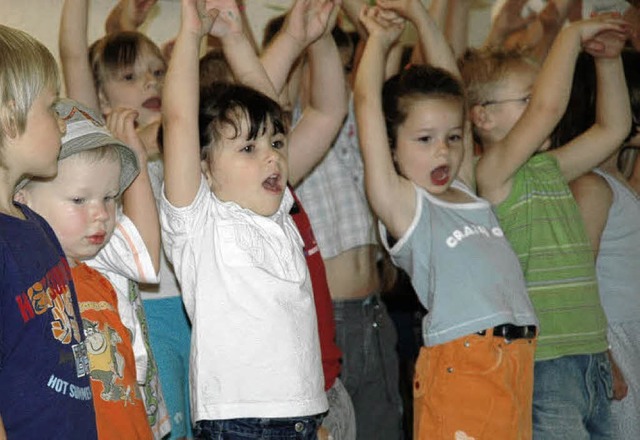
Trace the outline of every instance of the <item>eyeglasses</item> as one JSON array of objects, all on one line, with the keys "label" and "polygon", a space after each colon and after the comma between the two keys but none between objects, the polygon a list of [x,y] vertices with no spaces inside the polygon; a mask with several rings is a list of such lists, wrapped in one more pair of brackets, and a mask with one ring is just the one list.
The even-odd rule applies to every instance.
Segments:
[{"label": "eyeglasses", "polygon": [[488,100],[481,103],[479,105],[483,107],[500,104],[512,102],[520,102],[524,104],[528,104],[529,103],[531,99],[531,95],[530,94],[523,97],[500,100]]}]

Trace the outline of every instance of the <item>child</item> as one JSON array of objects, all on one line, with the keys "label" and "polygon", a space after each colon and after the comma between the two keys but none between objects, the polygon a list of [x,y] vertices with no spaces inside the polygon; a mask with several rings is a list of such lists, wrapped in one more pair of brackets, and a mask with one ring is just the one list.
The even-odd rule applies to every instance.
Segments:
[{"label": "child", "polygon": [[67,131],[63,138],[59,161],[58,173],[54,179],[33,179],[21,182],[16,198],[43,215],[52,226],[68,259],[78,294],[89,356],[91,381],[99,436],[106,439],[152,439],[151,431],[136,380],[136,372],[131,338],[118,313],[118,301],[114,288],[106,278],[82,262],[94,257],[109,240],[116,225],[116,206],[118,197],[131,183],[139,171],[135,154],[125,145],[111,136],[98,116],[94,115],[91,110],[72,101],[65,100],[57,103],[56,110],[67,124]]},{"label": "child", "polygon": [[[529,438],[533,358],[537,321],[528,298],[517,259],[503,235],[489,204],[476,196],[456,178],[463,158],[464,92],[458,81],[442,69],[424,66],[409,67],[383,84],[385,56],[404,28],[393,12],[373,7],[362,10],[361,20],[370,33],[357,73],[354,93],[361,148],[365,167],[365,184],[372,209],[379,216],[381,239],[395,263],[409,274],[420,300],[429,311],[423,322],[423,345],[416,367],[414,387],[414,438]],[[417,24],[419,1],[404,12]],[[440,35],[429,47],[447,47]],[[455,66],[450,54],[446,65]]]},{"label": "child", "polygon": [[0,323],[0,415],[8,438],[97,438],[94,411],[88,373],[89,365],[76,294],[67,260],[53,231],[44,219],[22,204],[13,202],[14,186],[26,176],[54,177],[58,169],[57,161],[64,124],[57,115],[53,105],[58,97],[59,79],[55,59],[44,46],[23,32],[0,25],[0,114],[0,176],[2,196],[0,203],[0,308],[2,315]]},{"label": "child", "polygon": [[[476,169],[479,193],[494,205],[501,226],[519,258],[527,283],[528,292],[541,322],[534,375],[533,425],[535,438],[550,439],[582,438],[599,435],[606,437],[609,432],[609,412],[610,366],[607,359],[606,320],[599,300],[593,254],[580,214],[567,183],[590,169],[611,154],[628,133],[630,119],[628,96],[621,64],[618,55],[624,43],[626,28],[625,22],[609,15],[570,24],[556,39],[539,73],[527,63],[512,59],[498,69],[501,59],[490,55],[464,61],[463,70],[471,103],[470,112],[475,131],[484,150]],[[582,47],[596,56],[598,83],[597,117],[595,124],[583,135],[560,148],[547,153],[549,135],[564,112],[567,103],[576,58]]]},{"label": "child", "polygon": [[[110,33],[87,47],[88,0],[66,0],[63,7],[60,29],[60,51],[67,95],[107,116],[126,109],[135,110],[137,131],[145,147],[150,163],[159,157],[159,148],[157,140],[161,116],[161,92],[166,65],[158,47],[145,35],[134,31]],[[150,423],[156,440],[165,436],[170,430],[169,418],[163,394],[159,384],[159,378],[154,356],[150,349],[146,318],[136,283],[127,283],[123,278],[124,283],[113,283],[121,300],[118,304],[123,321],[133,334],[134,351],[138,366],[138,381],[142,389]],[[184,420],[189,411],[179,404],[182,394],[174,398],[173,380],[167,380],[168,398],[172,414],[181,413],[178,418]],[[176,327],[183,335],[189,332],[187,320],[175,318]],[[155,177],[156,164],[149,166],[150,177]],[[181,308],[173,308],[173,316],[180,317]],[[165,365],[164,351],[160,351],[161,357],[157,362]],[[161,270],[164,279],[170,272],[163,266]],[[178,344],[185,346],[187,339],[183,338]],[[180,419],[176,430],[182,434]],[[169,278],[164,285],[174,285]],[[155,321],[150,326],[157,326]]]},{"label": "child", "polygon": [[[239,438],[239,431],[252,438],[266,434],[313,439],[327,406],[323,386],[317,330],[308,274],[298,233],[288,212],[293,200],[286,187],[288,174],[286,132],[283,112],[273,99],[247,87],[226,84],[213,86],[203,92],[198,116],[198,50],[201,38],[209,32],[218,37],[236,80],[276,95],[250,43],[242,33],[237,7],[223,6],[212,25],[213,1],[202,11],[194,0],[183,0],[181,28],[173,50],[164,91],[164,118],[165,186],[161,211],[163,239],[183,289],[183,299],[193,325],[191,360],[192,407],[197,435],[207,438]],[[329,1],[322,6],[325,24],[334,5]]]},{"label": "child", "polygon": [[60,29],[60,53],[67,95],[91,108],[98,109],[106,116],[118,108],[129,108],[138,111],[136,123],[143,142],[151,154],[158,154],[156,141],[161,115],[161,94],[166,65],[161,52],[157,45],[142,33],[131,31],[125,31],[108,34],[88,47],[86,35],[88,0],[66,0],[63,7]]},{"label": "child", "polygon": [[[640,344],[637,337],[639,330],[640,296],[637,289],[640,284],[640,228],[637,220],[640,215],[640,196],[629,184],[623,172],[628,157],[634,161],[636,154],[623,154],[623,148],[636,152],[640,145],[637,121],[621,148],[592,171],[571,182],[570,186],[580,208],[596,257],[596,269],[601,301],[607,317],[613,380],[613,399],[611,407],[613,423],[612,439],[640,438],[640,375],[637,366],[640,362]],[[562,145],[589,129],[595,118],[595,73],[593,58],[583,55],[578,60],[574,77],[572,92],[567,111],[554,132],[557,136],[553,145]],[[640,53],[633,51],[623,51],[622,56],[634,120],[638,120],[640,113],[640,73],[637,68],[640,62]]]}]

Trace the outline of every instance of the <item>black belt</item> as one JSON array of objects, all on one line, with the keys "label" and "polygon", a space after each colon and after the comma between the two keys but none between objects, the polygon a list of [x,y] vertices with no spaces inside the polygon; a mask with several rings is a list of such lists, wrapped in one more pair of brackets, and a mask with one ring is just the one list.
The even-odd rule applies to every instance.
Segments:
[{"label": "black belt", "polygon": [[[518,326],[511,324],[503,324],[497,326],[493,328],[493,335],[496,336],[505,338],[506,340],[527,339],[534,339],[536,335],[536,326],[531,325],[527,326]],[[486,330],[481,331],[477,333],[480,335],[486,335]]]}]

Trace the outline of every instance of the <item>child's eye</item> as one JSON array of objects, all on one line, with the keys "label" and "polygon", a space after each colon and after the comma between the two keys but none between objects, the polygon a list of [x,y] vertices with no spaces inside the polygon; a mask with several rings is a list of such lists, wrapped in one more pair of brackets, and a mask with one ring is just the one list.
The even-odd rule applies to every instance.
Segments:
[{"label": "child's eye", "polygon": [[133,73],[125,73],[122,75],[122,79],[126,81],[130,81],[135,79],[135,77]]},{"label": "child's eye", "polygon": [[462,136],[458,134],[454,134],[449,136],[449,141],[452,142],[461,142],[462,140]]},{"label": "child's eye", "polygon": [[85,199],[81,197],[75,197],[71,199],[74,204],[79,205],[83,204],[85,201]]},{"label": "child's eye", "polygon": [[272,148],[276,149],[280,149],[284,148],[285,143],[281,140],[276,140],[272,142]]},{"label": "child's eye", "polygon": [[427,143],[431,141],[431,136],[423,136],[419,138],[418,139],[419,142]]},{"label": "child's eye", "polygon": [[153,74],[156,78],[160,78],[164,77],[165,73],[166,72],[162,69],[157,69],[159,70],[154,70]]},{"label": "child's eye", "polygon": [[241,150],[241,152],[248,153],[250,153],[254,151],[255,150],[255,146],[252,144],[251,144],[244,146]]},{"label": "child's eye", "polygon": [[108,203],[115,202],[117,200],[117,196],[115,195],[109,195],[104,198],[104,201]]}]

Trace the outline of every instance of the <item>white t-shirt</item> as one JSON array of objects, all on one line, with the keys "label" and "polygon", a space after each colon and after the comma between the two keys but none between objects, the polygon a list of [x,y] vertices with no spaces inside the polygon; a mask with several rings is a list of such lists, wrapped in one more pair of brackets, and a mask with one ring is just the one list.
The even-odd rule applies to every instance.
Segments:
[{"label": "white t-shirt", "polygon": [[138,383],[146,383],[148,357],[141,326],[137,313],[137,309],[142,307],[140,301],[133,300],[129,294],[129,280],[145,283],[158,283],[159,279],[145,244],[139,232],[131,220],[119,211],[115,230],[110,239],[100,252],[92,259],[86,261],[85,263],[97,270],[107,277],[113,286],[118,298],[118,311],[123,324],[130,330],[136,364],[136,374]]},{"label": "white t-shirt", "polygon": [[184,305],[192,323],[190,367],[191,400],[193,421],[252,417],[269,418],[306,416],[325,412],[328,406],[325,394],[315,311],[309,275],[302,249],[302,240],[288,212],[294,201],[288,189],[277,213],[270,217],[261,216],[232,202],[222,202],[211,192],[203,177],[198,193],[190,206],[179,208],[172,206],[163,195],[160,214],[163,243],[182,287]]}]

